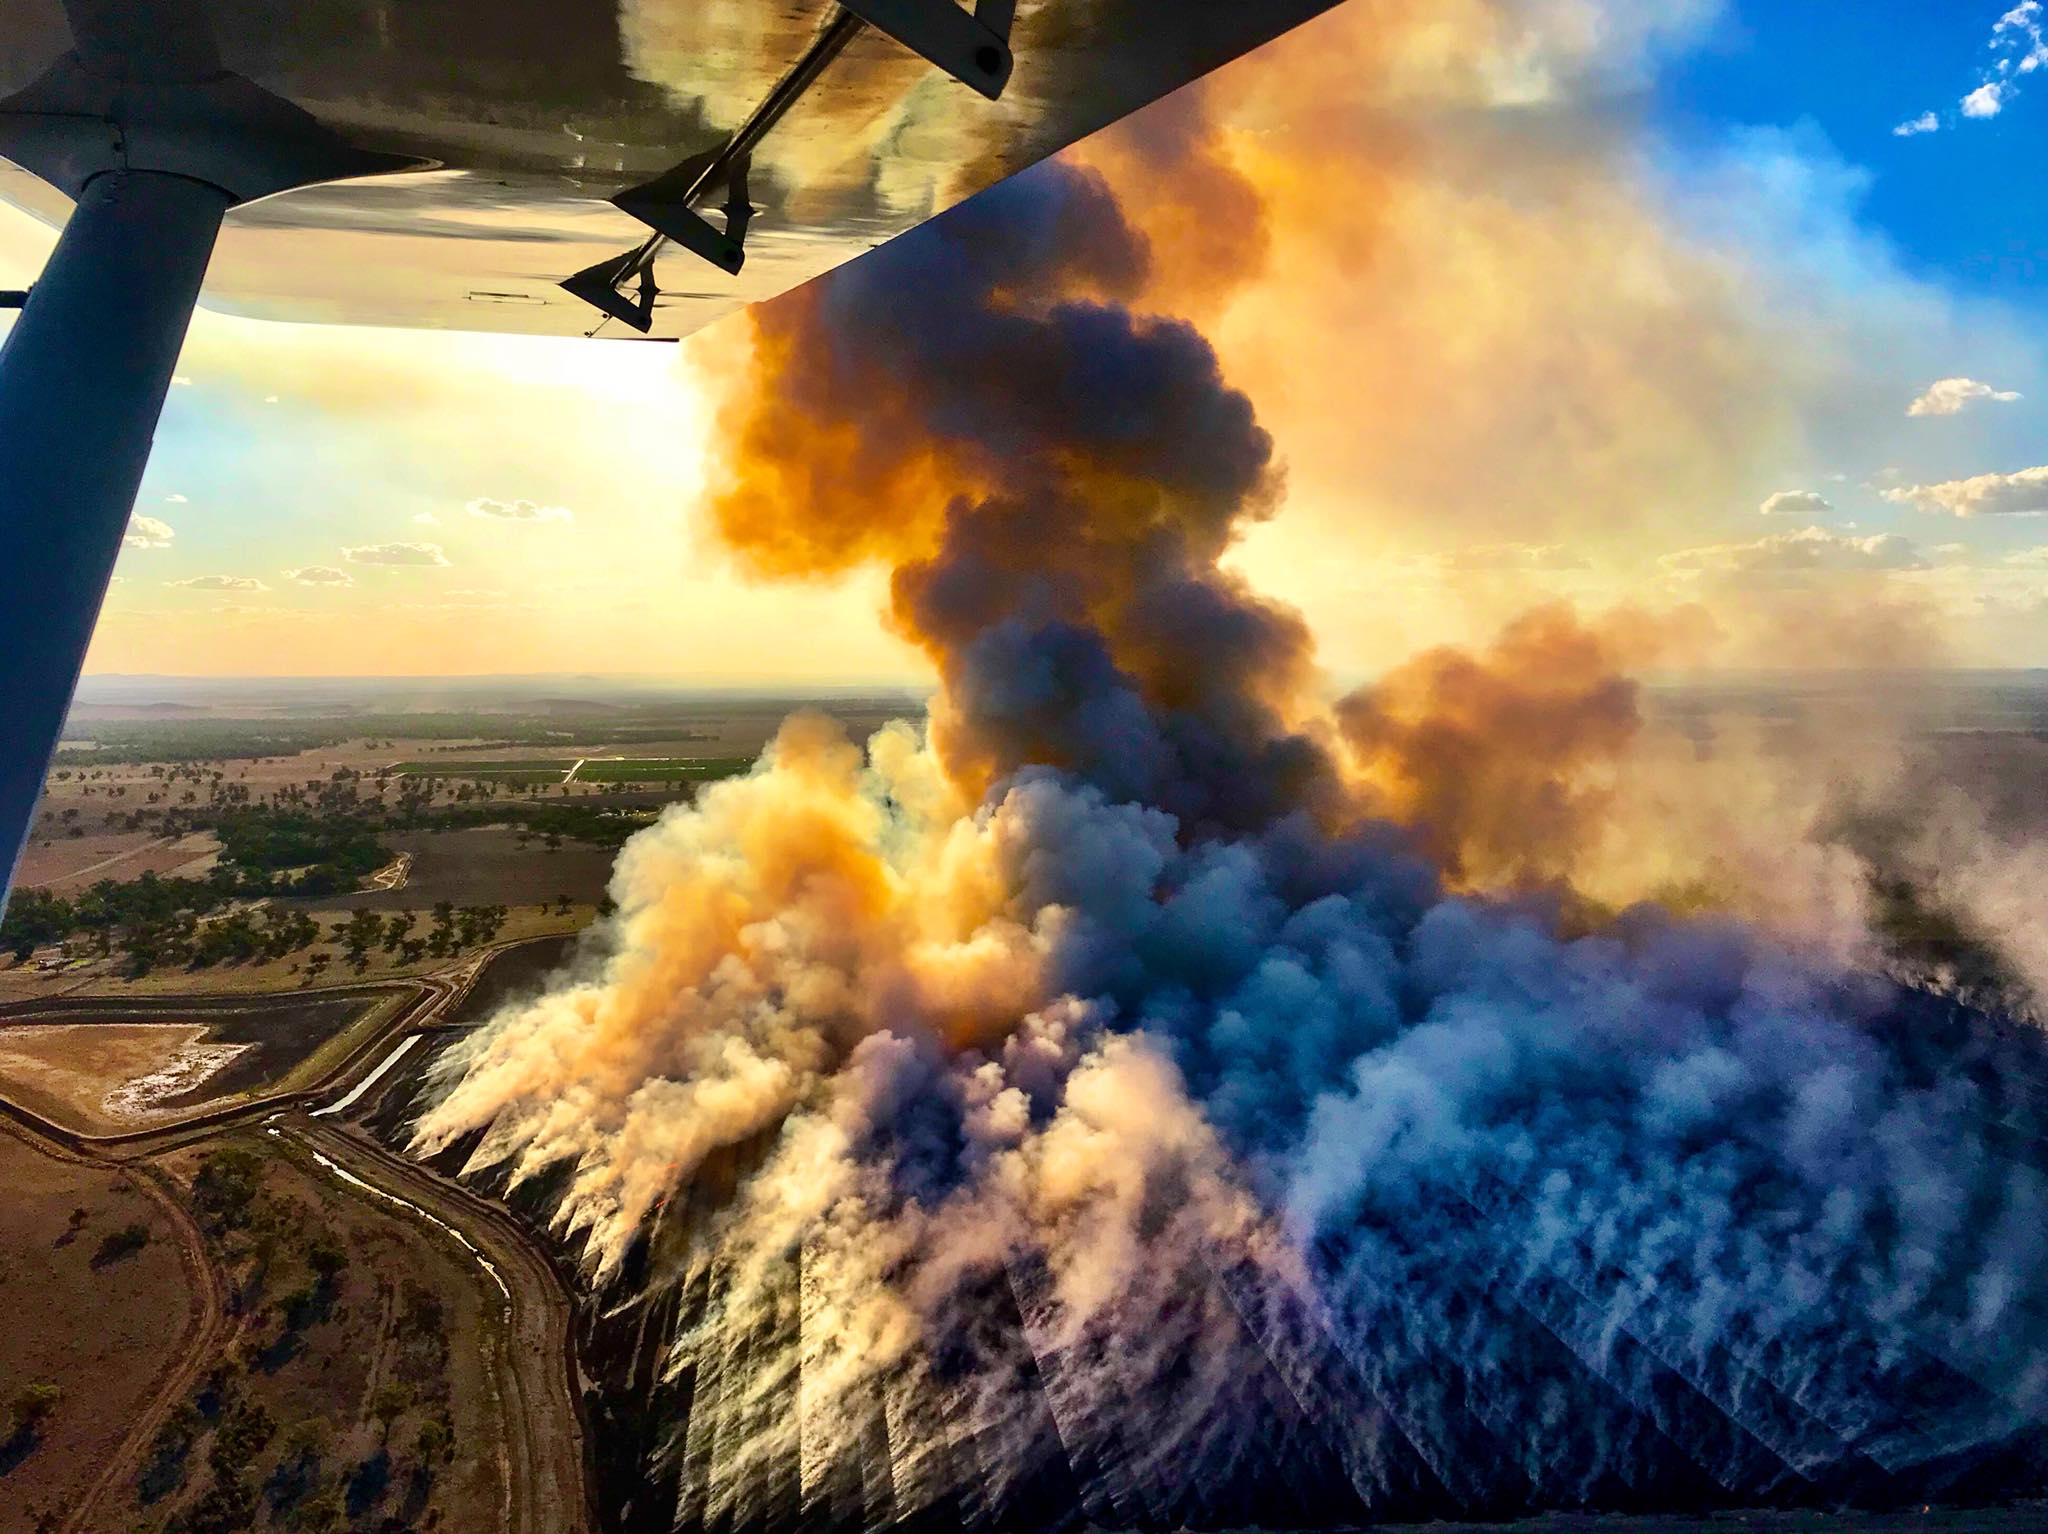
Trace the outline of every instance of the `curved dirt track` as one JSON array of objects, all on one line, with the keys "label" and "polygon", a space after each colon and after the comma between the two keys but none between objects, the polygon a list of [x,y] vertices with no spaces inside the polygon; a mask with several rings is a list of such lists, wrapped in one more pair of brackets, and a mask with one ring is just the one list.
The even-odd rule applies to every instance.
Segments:
[{"label": "curved dirt track", "polygon": [[390,1201],[453,1230],[474,1259],[484,1258],[507,1294],[507,1319],[495,1338],[504,1411],[508,1534],[583,1534],[594,1526],[584,1424],[574,1361],[571,1295],[529,1232],[499,1206],[404,1159],[339,1119],[313,1120],[306,1111],[339,1098],[376,1068],[394,1042],[431,1029],[465,997],[494,956],[519,944],[496,944],[437,974],[400,982],[416,988],[413,1000],[309,1087],[237,1101],[170,1124],[105,1136],[80,1134],[0,1096],[0,1133],[14,1134],[44,1154],[128,1175],[168,1216],[194,1296],[193,1317],[160,1381],[96,1479],[60,1526],[61,1534],[90,1534],[107,1525],[93,1516],[111,1489],[134,1477],[160,1426],[221,1354],[233,1330],[226,1279],[176,1186],[150,1159],[167,1150],[260,1121],[341,1171]]},{"label": "curved dirt track", "polygon": [[10,1133],[42,1155],[115,1173],[130,1181],[166,1215],[193,1302],[185,1330],[145,1404],[99,1472],[59,1526],[60,1534],[81,1534],[96,1527],[91,1516],[110,1490],[138,1471],[143,1454],[168,1415],[189,1395],[201,1376],[221,1352],[234,1325],[228,1310],[228,1283],[195,1221],[168,1179],[158,1168],[126,1159],[83,1152],[23,1121],[18,1111],[10,1123],[0,1122],[0,1132]]},{"label": "curved dirt track", "polygon": [[412,1162],[396,1157],[367,1135],[340,1124],[314,1122],[295,1115],[272,1126],[286,1138],[312,1150],[383,1195],[422,1214],[430,1232],[435,1222],[460,1233],[472,1261],[483,1260],[506,1294],[506,1323],[495,1339],[507,1435],[507,1478],[512,1491],[507,1534],[580,1534],[592,1526],[584,1427],[573,1372],[573,1301],[560,1276],[523,1227],[498,1206]]}]

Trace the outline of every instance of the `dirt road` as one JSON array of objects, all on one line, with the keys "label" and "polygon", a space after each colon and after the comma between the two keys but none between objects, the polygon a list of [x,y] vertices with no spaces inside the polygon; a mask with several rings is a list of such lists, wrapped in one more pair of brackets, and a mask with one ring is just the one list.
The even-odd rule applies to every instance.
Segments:
[{"label": "dirt road", "polygon": [[582,1534],[591,1527],[584,1429],[573,1382],[572,1297],[529,1233],[499,1206],[413,1162],[395,1156],[363,1132],[346,1125],[291,1114],[268,1127],[307,1150],[349,1189],[407,1209],[433,1239],[454,1239],[504,1296],[504,1326],[493,1338],[507,1434],[507,1483],[511,1493],[504,1526],[509,1534]]},{"label": "dirt road", "polygon": [[388,1060],[393,1043],[432,1028],[467,995],[503,943],[432,976],[417,978],[414,999],[316,1082],[291,1092],[238,1101],[161,1128],[101,1137],[80,1135],[0,1098],[0,1133],[14,1133],[45,1154],[124,1173],[163,1210],[176,1237],[195,1301],[193,1317],[160,1382],[100,1474],[60,1527],[67,1534],[96,1529],[95,1514],[113,1489],[134,1480],[159,1427],[225,1350],[236,1323],[228,1308],[228,1282],[174,1183],[154,1164],[153,1157],[257,1120],[310,1155],[346,1189],[409,1211],[431,1238],[457,1243],[505,1298],[504,1323],[492,1338],[507,1428],[504,1527],[510,1534],[584,1534],[594,1526],[584,1427],[575,1379],[571,1294],[530,1233],[504,1209],[394,1153],[337,1117],[311,1118],[310,1110],[339,1100]]}]

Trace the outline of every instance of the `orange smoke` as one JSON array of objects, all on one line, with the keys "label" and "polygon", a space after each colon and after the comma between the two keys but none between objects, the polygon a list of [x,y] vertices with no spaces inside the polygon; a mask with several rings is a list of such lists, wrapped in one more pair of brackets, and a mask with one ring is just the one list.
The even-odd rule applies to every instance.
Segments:
[{"label": "orange smoke", "polygon": [[1565,603],[1535,608],[1508,623],[1488,647],[1477,654],[1446,646],[1425,652],[1337,704],[1338,721],[1357,777],[1374,811],[1412,827],[1451,881],[1471,886],[1545,883],[1568,877],[1613,799],[1615,776],[1636,744],[1642,723],[1633,671],[1697,637],[1706,620],[1696,609],[1658,617],[1627,609],[1584,621]]}]

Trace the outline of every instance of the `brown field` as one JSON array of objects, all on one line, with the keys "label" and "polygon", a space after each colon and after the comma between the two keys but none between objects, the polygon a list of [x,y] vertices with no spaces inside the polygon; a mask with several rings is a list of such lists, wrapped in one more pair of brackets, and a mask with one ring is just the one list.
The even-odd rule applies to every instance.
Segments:
[{"label": "brown field", "polygon": [[[34,1440],[0,1445],[0,1534],[29,1534],[44,1511],[67,1511],[90,1482],[147,1400],[178,1346],[193,1303],[168,1216],[125,1175],[48,1156],[11,1132],[0,1136],[0,1315],[0,1411],[31,1382],[55,1384],[63,1396]],[[130,1251],[107,1239],[130,1225],[141,1225],[147,1239]]]},{"label": "brown field", "polygon": [[145,872],[195,878],[211,869],[220,849],[217,839],[208,831],[175,838],[161,838],[148,831],[110,831],[77,837],[48,835],[52,827],[45,821],[25,849],[16,882],[25,887],[45,887],[63,893],[80,891],[100,879],[132,880]]},{"label": "brown field", "polygon": [[[261,1165],[260,1192],[246,1219],[208,1222],[209,1237],[246,1300],[211,1390],[203,1384],[188,1404],[187,1436],[167,1438],[135,1479],[99,1510],[108,1529],[155,1528],[208,1495],[220,1474],[212,1456],[222,1421],[260,1413],[271,1433],[249,1458],[243,1480],[259,1490],[249,1529],[290,1529],[303,1506],[330,1495],[345,1506],[349,1527],[431,1529],[438,1534],[485,1534],[501,1527],[505,1497],[502,1456],[508,1426],[493,1339],[504,1327],[502,1296],[472,1254],[396,1209],[350,1187],[284,1139],[250,1133],[176,1153],[165,1164],[182,1181],[195,1177],[206,1153],[226,1145],[256,1155]],[[323,1283],[314,1260],[322,1246],[345,1258],[337,1274]],[[449,1445],[445,1455],[422,1440],[429,1421],[445,1424]],[[378,1421],[380,1395],[394,1391],[388,1421]]]},{"label": "brown field", "polygon": [[[560,740],[498,746],[486,732],[468,741],[395,737],[353,740],[292,755],[193,763],[209,781],[215,773],[262,798],[288,786],[324,782],[343,769],[365,775],[364,792],[375,794],[375,774],[398,763],[441,760],[475,762],[614,756],[637,758],[757,755],[799,703],[795,700],[767,699],[707,703],[678,718],[673,736],[652,740],[608,738],[603,721],[565,720]],[[155,840],[147,834],[105,829],[105,817],[149,807],[148,794],[160,794],[158,808],[204,799],[200,787],[184,777],[169,783],[161,775],[170,764],[112,764],[59,769],[69,776],[47,782],[31,850],[47,858],[29,866],[20,883],[39,886],[98,860],[81,855],[85,848],[100,847],[99,857],[133,853]],[[919,706],[910,702],[849,701],[825,706],[855,738],[863,738],[894,718],[915,717]],[[600,795],[604,784],[547,785],[541,798],[565,799]],[[452,780],[435,785],[433,804],[455,803],[466,785]],[[105,871],[127,878],[154,864],[122,862]],[[73,740],[91,737],[89,722],[70,731]],[[84,825],[87,835],[73,840],[67,835],[70,824]],[[61,818],[67,808],[76,812],[71,823]],[[488,715],[478,721],[488,731]]]},{"label": "brown field", "polygon": [[80,1023],[0,1027],[0,1094],[68,1129],[85,1134],[109,1134],[162,1122],[176,1115],[162,1100],[201,1088],[248,1045],[205,1043],[209,1029],[204,1024],[152,1023]]},{"label": "brown field", "polygon": [[611,850],[566,840],[551,852],[542,839],[512,827],[496,826],[450,831],[395,833],[383,838],[394,850],[413,854],[405,885],[395,890],[362,891],[288,903],[318,914],[329,915],[365,908],[387,913],[400,910],[429,912],[437,902],[448,901],[458,906],[499,904],[530,907],[568,895],[574,905],[594,906],[605,894],[615,856]]}]

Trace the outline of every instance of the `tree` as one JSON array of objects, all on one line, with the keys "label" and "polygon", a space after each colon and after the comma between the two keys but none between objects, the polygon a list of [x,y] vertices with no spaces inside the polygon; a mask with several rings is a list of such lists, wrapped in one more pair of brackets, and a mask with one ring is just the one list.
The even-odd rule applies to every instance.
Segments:
[{"label": "tree", "polygon": [[387,1443],[396,1420],[412,1405],[413,1393],[403,1382],[391,1381],[380,1387],[373,1395],[370,1405],[370,1414],[380,1427],[382,1440]]},{"label": "tree", "polygon": [[151,1238],[148,1227],[141,1222],[132,1222],[104,1237],[89,1264],[96,1270],[115,1263],[145,1247]]},{"label": "tree", "polygon": [[430,1418],[421,1425],[417,1441],[418,1459],[427,1464],[452,1457],[453,1445],[453,1433],[449,1424],[439,1418]]},{"label": "tree", "polygon": [[329,1534],[343,1526],[346,1516],[344,1501],[340,1487],[331,1487],[301,1503],[292,1516],[291,1526],[308,1534]]},{"label": "tree", "polygon": [[18,1390],[10,1403],[13,1435],[33,1440],[38,1436],[42,1426],[54,1412],[63,1398],[63,1390],[53,1382],[33,1382]]},{"label": "tree", "polygon": [[323,1279],[332,1279],[348,1267],[349,1261],[346,1251],[331,1236],[321,1235],[308,1246],[307,1255],[308,1266]]},{"label": "tree", "polygon": [[356,908],[347,923],[337,925],[335,935],[345,946],[348,960],[359,972],[367,965],[369,949],[379,942],[384,932],[384,923],[375,911],[368,908]]}]

